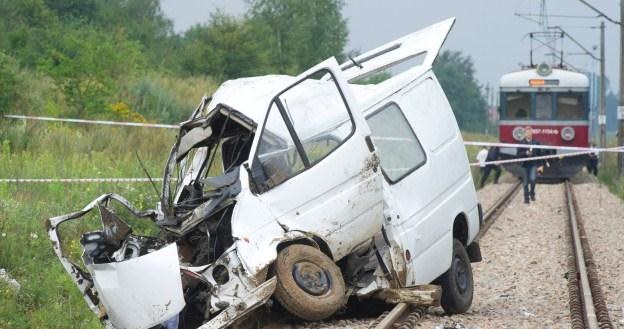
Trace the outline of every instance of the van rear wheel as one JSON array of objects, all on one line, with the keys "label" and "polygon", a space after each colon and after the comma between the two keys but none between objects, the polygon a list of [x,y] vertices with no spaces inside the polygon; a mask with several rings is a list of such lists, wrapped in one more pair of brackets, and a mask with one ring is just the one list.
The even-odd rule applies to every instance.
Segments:
[{"label": "van rear wheel", "polygon": [[447,314],[457,314],[466,312],[470,308],[473,297],[474,284],[470,261],[467,253],[462,243],[455,238],[453,241],[453,254],[450,268],[437,281],[442,287],[442,292],[441,305]]},{"label": "van rear wheel", "polygon": [[327,256],[316,248],[304,245],[291,245],[279,252],[274,268],[277,279],[277,286],[275,292],[276,299],[288,312],[302,319],[310,321],[316,321],[324,319],[335,313],[345,302],[345,284],[339,267]]}]

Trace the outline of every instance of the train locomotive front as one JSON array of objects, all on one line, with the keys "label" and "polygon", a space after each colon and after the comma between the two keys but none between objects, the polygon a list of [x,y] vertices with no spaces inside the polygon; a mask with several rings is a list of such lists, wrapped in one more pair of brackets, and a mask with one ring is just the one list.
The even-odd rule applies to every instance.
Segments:
[{"label": "train locomotive front", "polygon": [[[498,124],[500,142],[516,144],[523,140],[525,127],[532,127],[533,139],[543,145],[554,146],[589,147],[590,130],[589,117],[589,80],[587,75],[562,68],[553,68],[545,63],[538,66],[503,75],[500,82],[500,119]],[[561,156],[547,160],[549,165],[544,167],[544,172],[537,178],[542,181],[567,179],[575,175],[587,164],[588,155],[565,156],[578,151],[557,149],[551,149],[542,151],[543,155],[556,154]],[[505,169],[520,178],[522,174],[521,162],[504,163]],[[503,160],[517,158],[517,148],[504,147],[499,151]]]}]

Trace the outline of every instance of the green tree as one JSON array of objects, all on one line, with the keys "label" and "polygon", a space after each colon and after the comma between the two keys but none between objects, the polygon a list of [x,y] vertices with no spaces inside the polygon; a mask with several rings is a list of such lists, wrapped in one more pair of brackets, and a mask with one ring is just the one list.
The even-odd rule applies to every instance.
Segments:
[{"label": "green tree", "polygon": [[211,75],[218,80],[222,80],[265,73],[268,65],[267,52],[259,45],[251,26],[246,21],[218,12],[211,15],[211,22],[207,25],[197,25],[188,30],[184,36],[181,65],[184,72],[193,75]]},{"label": "green tree", "polygon": [[53,41],[48,37],[50,31],[59,28],[58,20],[54,13],[45,4],[43,0],[26,0],[22,1],[0,0],[0,48],[7,54],[12,56],[19,61],[21,65],[28,67],[35,67],[39,59],[45,55],[45,50],[48,44]]},{"label": "green tree", "polygon": [[97,6],[95,0],[45,0],[45,5],[59,17],[69,20],[79,19],[90,22],[97,16]]},{"label": "green tree", "polygon": [[248,0],[250,6],[248,17],[254,28],[255,33],[269,52],[272,66],[282,73],[296,74],[331,56],[342,56],[348,35],[347,24],[341,13],[344,4],[343,0],[321,0],[311,1],[289,0]]},{"label": "green tree", "polygon": [[80,115],[87,113],[103,113],[118,89],[118,84],[130,78],[144,66],[140,52],[140,46],[135,42],[128,40],[123,32],[110,33],[87,27],[78,29],[69,29],[58,31],[64,35],[54,35],[57,45],[49,51],[50,56],[43,61],[41,67],[54,78],[63,91],[67,102]]},{"label": "green tree", "polygon": [[18,62],[13,58],[0,51],[0,114],[7,113],[12,107],[17,97],[20,90],[21,83],[19,75],[20,75]]},{"label": "green tree", "polygon": [[[160,0],[89,0],[96,2],[97,8],[97,14],[95,18],[95,25],[103,29],[123,30],[129,39],[139,42],[142,46],[144,55],[149,63],[160,68],[167,64],[168,59],[177,55],[172,51],[174,46],[173,27],[172,21],[166,17],[160,5]],[[63,0],[66,1],[83,1],[81,0]]]},{"label": "green tree", "polygon": [[486,102],[482,94],[480,85],[474,76],[474,65],[470,56],[463,55],[460,51],[444,51],[439,55],[434,64],[434,71],[450,102],[460,127],[465,130],[474,131],[482,131],[487,125]]}]

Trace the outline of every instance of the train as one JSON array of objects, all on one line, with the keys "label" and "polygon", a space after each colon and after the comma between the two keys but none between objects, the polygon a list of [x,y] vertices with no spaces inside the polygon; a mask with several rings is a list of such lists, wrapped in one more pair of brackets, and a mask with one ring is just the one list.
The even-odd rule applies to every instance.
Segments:
[{"label": "train", "polygon": [[[502,75],[500,82],[500,100],[498,130],[500,142],[516,144],[524,139],[524,131],[527,126],[532,127],[533,139],[544,145],[555,146],[590,147],[590,82],[586,74],[570,70],[562,66],[555,67],[544,63],[538,65]],[[545,166],[544,171],[537,179],[542,181],[561,180],[570,178],[579,172],[587,163],[589,155],[564,156],[575,151],[569,150],[553,149],[545,150],[544,154],[557,154],[563,156],[548,160],[549,166]],[[503,146],[500,150],[500,156],[503,160],[516,158],[517,148]],[[504,168],[513,175],[522,177],[521,162],[503,164]]]}]

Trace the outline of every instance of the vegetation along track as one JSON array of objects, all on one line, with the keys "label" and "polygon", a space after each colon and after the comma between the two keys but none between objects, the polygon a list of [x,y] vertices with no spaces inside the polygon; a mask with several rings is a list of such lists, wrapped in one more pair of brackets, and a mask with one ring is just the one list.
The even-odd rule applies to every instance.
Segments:
[{"label": "vegetation along track", "polygon": [[572,244],[571,254],[568,258],[568,283],[571,323],[573,329],[601,329],[614,328],[609,315],[607,306],[603,296],[598,276],[597,269],[584,228],[583,219],[581,215],[575,198],[572,184],[566,181],[564,191],[566,197],[567,209],[570,227],[570,240]]}]

